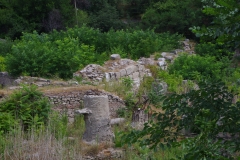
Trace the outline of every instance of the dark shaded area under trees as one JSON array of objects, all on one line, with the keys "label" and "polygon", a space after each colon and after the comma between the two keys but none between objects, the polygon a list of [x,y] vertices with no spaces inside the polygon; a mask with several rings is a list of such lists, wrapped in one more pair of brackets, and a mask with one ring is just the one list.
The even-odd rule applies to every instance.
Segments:
[{"label": "dark shaded area under trees", "polygon": [[61,1],[51,0],[33,0],[29,1],[25,0],[1,0],[0,5],[0,38],[4,38],[8,37],[12,39],[19,38],[22,34],[22,32],[31,32],[35,30],[39,33],[52,31],[54,29],[59,31],[76,25],[80,26],[84,23],[91,27],[97,28],[104,32],[108,32],[111,28],[115,30],[130,28],[147,29],[155,29],[156,32],[162,32],[169,31],[173,33],[177,32],[185,35],[189,37],[193,37],[193,34],[189,31],[189,27],[204,24],[209,24],[209,18],[201,12],[202,5],[201,0],[195,1],[191,0],[175,2],[174,0],[105,0],[70,0],[66,1],[60,0]]}]

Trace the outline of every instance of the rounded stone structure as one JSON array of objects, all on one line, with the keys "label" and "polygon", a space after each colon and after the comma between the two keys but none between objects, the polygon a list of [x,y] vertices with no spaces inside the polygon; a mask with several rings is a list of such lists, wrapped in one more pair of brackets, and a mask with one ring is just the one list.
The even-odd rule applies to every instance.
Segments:
[{"label": "rounded stone structure", "polygon": [[84,108],[85,108],[91,111],[92,112],[88,114],[84,114],[85,126],[86,129],[83,136],[83,140],[84,140],[89,143],[102,143],[100,142],[112,143],[114,136],[113,132],[111,130],[110,120],[110,116],[108,100],[108,96],[106,95],[85,95],[83,100],[84,104]]}]

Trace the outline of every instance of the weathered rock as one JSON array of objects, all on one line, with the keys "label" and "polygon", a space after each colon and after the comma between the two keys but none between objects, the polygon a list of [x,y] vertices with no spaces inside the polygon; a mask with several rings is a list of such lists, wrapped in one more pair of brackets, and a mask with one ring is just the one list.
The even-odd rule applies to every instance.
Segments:
[{"label": "weathered rock", "polygon": [[83,108],[85,109],[77,110],[74,112],[77,114],[84,114],[82,115],[87,114],[91,114],[93,112],[89,109],[87,108]]},{"label": "weathered rock", "polygon": [[159,61],[158,64],[158,66],[165,66],[165,61]]},{"label": "weathered rock", "polygon": [[147,58],[141,57],[143,58],[140,58],[137,62],[142,65],[155,65],[155,61],[151,58]]},{"label": "weathered rock", "polygon": [[132,122],[131,126],[136,129],[140,129],[139,130],[143,129],[144,125],[144,123],[148,121],[148,115],[145,111],[145,110],[139,108],[138,110],[135,110],[132,116]]},{"label": "weathered rock", "polygon": [[178,54],[184,52],[182,49],[176,49],[172,52],[175,54]]},{"label": "weathered rock", "polygon": [[110,117],[108,101],[108,96],[100,95],[85,95],[84,98],[84,107],[92,111],[92,113],[84,115],[85,125],[86,129],[84,134],[83,135],[83,140],[84,140],[89,143],[94,144],[104,142],[112,143],[114,136],[113,132],[111,130],[110,121]]},{"label": "weathered rock", "polygon": [[120,55],[118,54],[112,54],[110,57],[111,60],[117,60],[121,59]]},{"label": "weathered rock", "polygon": [[115,119],[111,119],[110,123],[111,125],[120,124],[124,122],[125,122],[125,118],[113,118]]},{"label": "weathered rock", "polygon": [[0,72],[0,88],[2,86],[3,87],[12,85],[14,81],[13,77],[12,77],[6,72]]},{"label": "weathered rock", "polygon": [[93,64],[89,64],[91,65],[88,65],[83,69],[74,73],[73,76],[76,77],[81,77],[94,81],[98,81],[102,78],[105,77],[105,73],[104,71],[105,69],[99,65]]},{"label": "weathered rock", "polygon": [[166,59],[171,61],[175,58],[171,55],[169,55],[165,56]]},{"label": "weathered rock", "polygon": [[166,52],[162,52],[161,55],[163,57],[164,57],[168,54]]},{"label": "weathered rock", "polygon": [[121,69],[120,72],[120,76],[123,77],[127,75],[127,73],[125,69]]}]

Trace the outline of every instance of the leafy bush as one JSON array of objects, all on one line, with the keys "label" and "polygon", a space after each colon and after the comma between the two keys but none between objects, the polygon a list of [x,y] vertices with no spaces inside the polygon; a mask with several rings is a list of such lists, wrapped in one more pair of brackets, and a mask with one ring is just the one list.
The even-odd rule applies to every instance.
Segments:
[{"label": "leafy bush", "polygon": [[1,40],[0,38],[0,56],[5,56],[9,53],[11,52],[11,48],[14,43],[12,41],[8,40]]},{"label": "leafy bush", "polygon": [[26,130],[30,128],[34,125],[36,126],[46,124],[48,120],[48,115],[50,111],[50,104],[47,98],[43,98],[43,96],[41,92],[37,91],[37,87],[33,85],[31,86],[23,86],[23,88],[14,92],[9,98],[0,103],[0,131],[8,131],[12,128],[14,124],[18,123],[22,125],[25,131]]},{"label": "leafy bush", "polygon": [[[222,82],[208,82],[204,81],[199,84],[199,90],[192,90],[187,93],[179,95],[177,94],[173,94],[166,96],[162,96],[161,99],[163,100],[162,107],[163,112],[157,112],[152,115],[152,119],[147,123],[145,123],[143,131],[135,130],[130,133],[123,136],[122,138],[125,143],[138,143],[143,146],[147,145],[151,148],[160,149],[158,148],[172,147],[177,146],[182,143],[186,145],[184,149],[184,153],[180,159],[190,159],[188,160],[199,159],[222,159],[227,158],[232,159],[233,153],[240,150],[239,127],[240,115],[240,104],[239,102],[235,104],[232,103],[234,96]],[[182,142],[177,140],[182,134],[182,129],[186,129],[189,128],[198,128],[200,134],[195,138]],[[218,137],[220,133],[228,133],[232,138],[227,141],[223,141]]]},{"label": "leafy bush", "polygon": [[152,30],[145,31],[139,30],[132,31],[128,30],[114,31],[112,30],[106,33],[101,33],[99,30],[87,27],[84,25],[80,28],[71,28],[66,31],[62,31],[60,32],[54,31],[50,34],[38,34],[35,32],[31,33],[24,33],[21,39],[15,43],[12,48],[11,53],[6,56],[6,68],[8,72],[14,76],[24,75],[49,77],[57,75],[58,76],[65,79],[72,78],[72,73],[91,63],[102,64],[108,57],[110,52],[115,50],[120,50],[123,55],[120,56],[137,59],[137,58],[150,56],[150,54],[163,49],[166,44],[170,44],[168,49],[171,50],[179,45],[178,41],[180,37],[178,34],[170,35],[169,33],[157,34]]},{"label": "leafy bush", "polygon": [[100,29],[102,32],[106,32],[110,30],[111,28],[116,30],[124,28],[124,24],[120,19],[119,21],[119,16],[117,11],[116,8],[110,5],[107,4],[103,6],[103,8],[96,13],[90,16],[90,21],[89,25],[92,27]]},{"label": "leafy bush", "polygon": [[196,1],[190,0],[181,1],[169,0],[163,0],[161,1],[156,1],[151,3],[142,15],[141,20],[142,18],[142,27],[145,28],[154,28],[158,32],[166,32],[164,31],[178,32],[186,35],[187,36],[191,35],[191,33],[188,28],[194,25],[199,25],[203,23],[205,24],[209,21],[207,21],[207,16],[204,16],[204,15],[201,10],[202,6],[201,0],[194,0]]},{"label": "leafy bush", "polygon": [[210,43],[210,42],[208,43],[203,43],[197,44],[195,48],[195,52],[201,56],[212,56],[216,57],[217,60],[219,60],[223,57],[229,57],[227,58],[231,59],[234,53],[230,51],[227,47],[227,46],[222,45],[218,44]]},{"label": "leafy bush", "polygon": [[162,80],[167,83],[168,87],[168,90],[172,92],[179,92],[177,93],[181,92],[181,87],[183,79],[182,75],[178,75],[174,73],[172,74],[170,74],[166,71],[159,71],[158,74],[158,78]]},{"label": "leafy bush", "polygon": [[80,28],[77,27],[69,29],[65,32],[66,31],[58,32],[53,32],[50,36],[54,39],[58,39],[62,37],[68,37],[77,38],[80,44],[83,43],[87,45],[94,46],[98,53],[106,52],[110,52],[115,49],[121,50],[120,51],[125,54],[120,56],[126,57],[127,53],[127,57],[135,59],[142,57],[147,57],[151,54],[157,51],[169,51],[179,46],[178,42],[182,35],[166,33],[157,34],[152,30],[145,30],[147,31],[139,30],[117,30],[119,31],[110,30],[109,32],[101,33],[100,30],[91,28],[84,26]]},{"label": "leafy bush", "polygon": [[198,55],[190,55],[184,54],[175,59],[173,64],[169,66],[169,73],[171,74],[175,74],[180,75],[185,79],[194,80],[198,80],[206,78],[221,79],[224,74],[224,70],[228,67],[229,63],[229,61],[228,59],[224,59],[221,61],[217,61],[215,57],[209,57],[211,56],[206,57],[202,57]]},{"label": "leafy bush", "polygon": [[0,72],[5,71],[5,58],[1,56],[0,57]]},{"label": "leafy bush", "polygon": [[46,34],[39,35],[35,32],[32,34],[25,33],[21,40],[17,44],[13,46],[12,51],[13,52],[6,57],[6,63],[7,71],[11,74],[15,76],[21,75],[21,74],[33,76],[40,76],[49,77],[55,75],[65,79],[72,77],[73,72],[74,72],[88,64],[94,62],[96,59],[95,50],[94,46],[90,46],[82,44],[79,44],[78,39],[66,37],[52,41],[50,37]]}]

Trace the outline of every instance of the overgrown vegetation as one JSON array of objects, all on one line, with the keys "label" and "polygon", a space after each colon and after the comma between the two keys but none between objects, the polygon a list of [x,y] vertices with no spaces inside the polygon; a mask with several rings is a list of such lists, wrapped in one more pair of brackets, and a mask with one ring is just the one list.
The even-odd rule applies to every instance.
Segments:
[{"label": "overgrown vegetation", "polygon": [[115,49],[121,50],[121,56],[136,59],[144,56],[147,57],[154,52],[164,50],[171,50],[179,46],[178,41],[181,37],[180,35],[176,34],[171,35],[168,33],[157,34],[152,30],[145,31],[139,30],[114,31],[112,30],[106,33],[103,33],[98,30],[84,26],[80,28],[70,28],[66,31],[59,32],[55,31],[50,34],[38,34],[37,32],[29,33],[24,33],[20,40],[16,41],[7,55],[2,58],[1,66],[1,70],[5,70],[5,64],[6,66],[6,70],[13,76],[25,75],[32,76],[51,77],[56,76],[65,79],[72,78],[73,73],[91,63],[102,64]]},{"label": "overgrown vegetation", "polygon": [[10,97],[2,102],[0,102],[0,133],[5,133],[13,130],[16,126],[20,125],[22,129],[27,130],[31,129],[32,126],[36,127],[42,125],[47,124],[49,116],[50,110],[50,104],[48,100],[49,99],[44,98],[41,92],[37,91],[37,87],[32,85],[33,86],[27,87],[28,86],[23,86],[23,88],[14,92]]},{"label": "overgrown vegetation", "polygon": [[[11,1],[3,0],[0,4],[0,38],[5,38],[0,40],[0,71],[7,71],[14,76],[22,75],[48,77],[58,77],[69,80],[74,72],[91,63],[102,64],[108,59],[110,54],[117,53],[123,58],[130,58],[135,60],[141,57],[148,57],[155,52],[155,60],[161,57],[161,51],[170,51],[180,47],[179,42],[183,36],[195,39],[197,43],[195,50],[196,55],[183,54],[178,56],[173,62],[168,64],[168,69],[163,71],[155,66],[147,66],[152,73],[153,77],[144,77],[138,91],[133,90],[133,80],[127,77],[115,82],[103,82],[100,87],[118,95],[125,100],[126,108],[117,111],[119,117],[125,117],[127,122],[114,128],[115,136],[115,147],[120,147],[126,150],[125,159],[179,159],[184,160],[207,159],[212,160],[239,159],[239,121],[240,108],[239,97],[240,93],[239,46],[239,1],[231,0],[227,1],[221,0],[208,1],[204,0],[188,0],[184,1],[164,0],[102,0],[48,1]],[[81,143],[81,136],[84,130],[83,117],[76,117],[74,124],[67,125],[67,116],[50,111],[50,104],[34,86],[24,87],[16,91],[6,99],[0,103],[0,159],[36,159],[36,155],[40,159],[75,159],[83,155],[90,155],[97,154],[102,146],[97,145],[87,146]],[[151,118],[142,130],[133,130],[131,126],[131,117],[133,112],[141,107],[152,114]],[[168,84],[168,89],[163,96],[161,84]],[[187,135],[182,131],[190,131]]]}]

